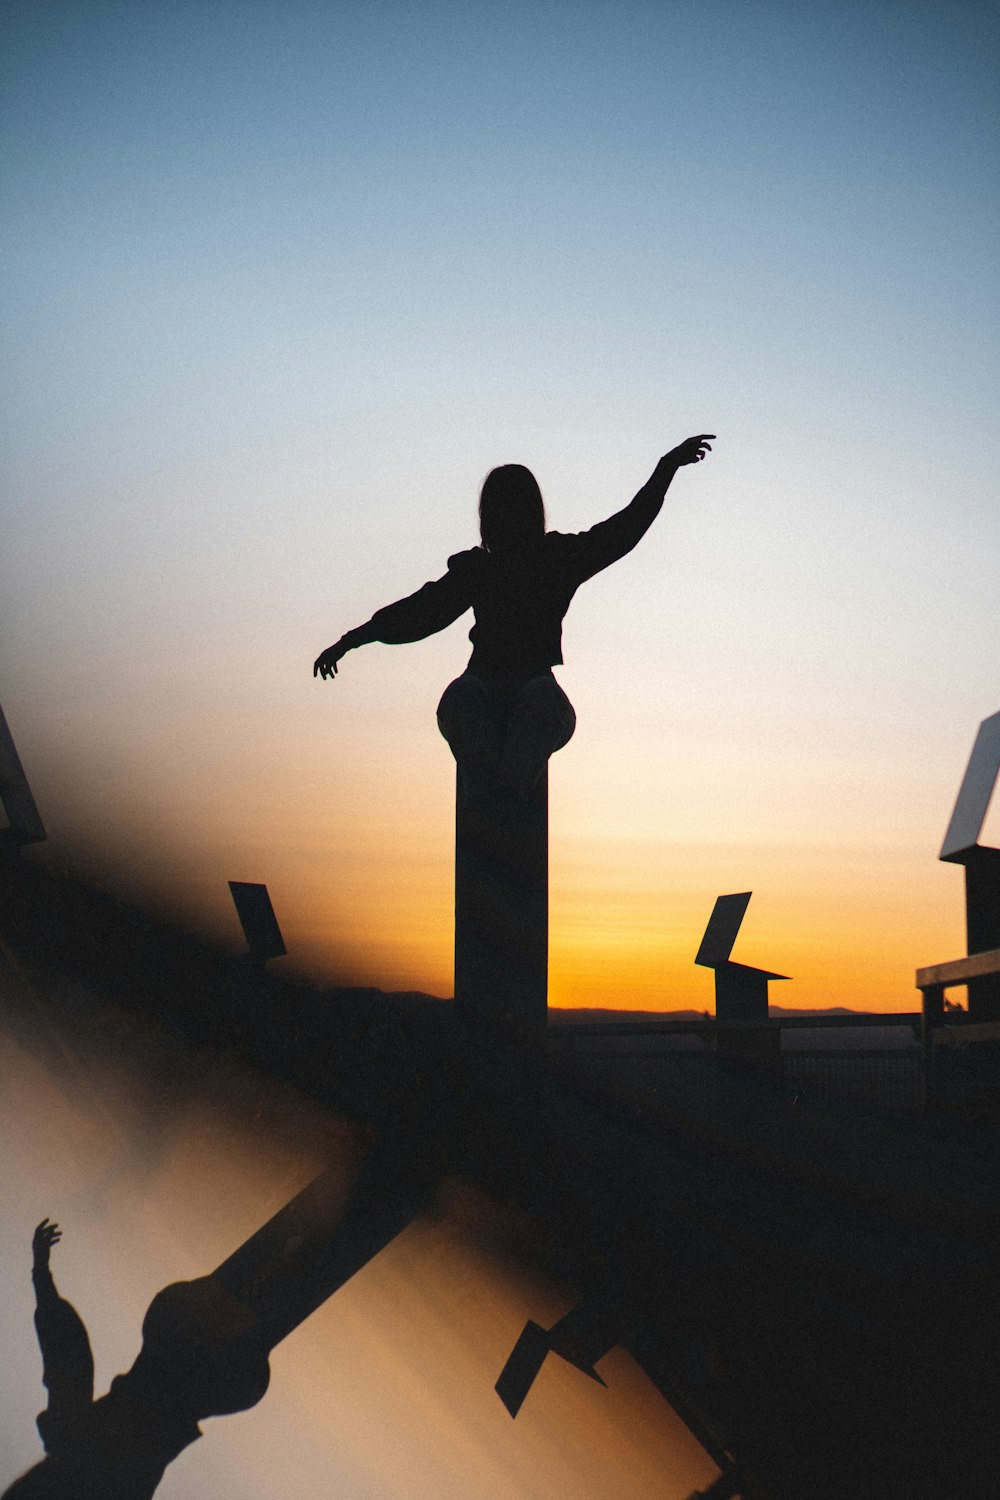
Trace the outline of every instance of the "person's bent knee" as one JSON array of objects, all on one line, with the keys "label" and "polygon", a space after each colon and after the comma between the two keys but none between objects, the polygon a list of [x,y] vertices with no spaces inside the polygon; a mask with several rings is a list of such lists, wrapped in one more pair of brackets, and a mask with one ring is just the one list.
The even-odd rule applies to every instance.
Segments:
[{"label": "person's bent knee", "polygon": [[527,737],[544,746],[546,754],[551,754],[564,747],[572,737],[576,726],[576,714],[568,697],[551,673],[535,677],[525,684],[512,714],[511,729],[515,735]]},{"label": "person's bent knee", "polygon": [[489,704],[486,688],[482,681],[465,672],[449,684],[444,691],[437,707],[437,722],[441,733],[450,745],[457,734],[461,734],[463,725],[470,720],[479,720],[488,712]]}]

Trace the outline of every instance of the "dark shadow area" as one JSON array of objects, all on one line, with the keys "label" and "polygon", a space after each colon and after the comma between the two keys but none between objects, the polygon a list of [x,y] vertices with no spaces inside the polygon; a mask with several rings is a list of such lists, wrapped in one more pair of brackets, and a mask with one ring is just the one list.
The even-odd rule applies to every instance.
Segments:
[{"label": "dark shadow area", "polygon": [[[267,1351],[425,1203],[443,1177],[466,1179],[537,1226],[525,1257],[578,1298],[567,1331],[546,1330],[532,1359],[553,1354],[594,1369],[609,1340],[623,1342],[720,1463],[736,1455],[746,1496],[780,1500],[992,1495],[1000,1449],[993,1400],[1000,1169],[987,1137],[942,1120],[887,1120],[863,1111],[794,1102],[765,1076],[707,1058],[682,1056],[666,1062],[654,1111],[605,1086],[601,1071],[559,1050],[529,1052],[456,1018],[454,1006],[426,998],[315,990],[269,976],[249,989],[240,963],[24,857],[3,863],[0,929],[38,1012],[81,1025],[72,997],[86,990],[109,997],[121,1013],[153,1017],[191,1048],[230,1052],[263,1073],[283,1078],[354,1120],[365,1163],[349,1195],[321,1177],[204,1280],[164,1291],[147,1314],[142,1353],[95,1406],[117,1434],[126,1410],[151,1421],[142,1464],[114,1496],[145,1495],[170,1450],[209,1407],[234,1409],[264,1391]],[[30,1034],[23,1011],[9,1023]],[[523,1330],[511,1327],[510,1352]]]}]

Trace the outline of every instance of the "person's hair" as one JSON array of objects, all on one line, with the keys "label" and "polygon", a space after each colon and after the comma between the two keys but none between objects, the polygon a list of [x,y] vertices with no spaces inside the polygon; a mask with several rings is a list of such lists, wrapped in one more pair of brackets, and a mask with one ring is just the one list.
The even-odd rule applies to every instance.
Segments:
[{"label": "person's hair", "polygon": [[493,469],[487,476],[482,486],[479,502],[480,533],[483,545],[489,552],[532,544],[543,536],[546,528],[544,504],[538,483],[529,469],[519,464],[506,464]]}]

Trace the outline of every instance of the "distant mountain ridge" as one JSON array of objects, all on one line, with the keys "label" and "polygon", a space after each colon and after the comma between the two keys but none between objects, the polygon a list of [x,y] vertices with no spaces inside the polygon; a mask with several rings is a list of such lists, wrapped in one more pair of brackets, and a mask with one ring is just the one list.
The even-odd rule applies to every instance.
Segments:
[{"label": "distant mountain ridge", "polygon": [[[549,1024],[630,1023],[641,1024],[662,1021],[703,1021],[713,1019],[713,1012],[690,1009],[656,1010],[622,1010],[606,1007],[549,1007]],[[414,991],[394,992],[372,987],[332,987],[323,991],[324,998],[335,1001],[339,999],[351,1004],[383,1002],[388,1006],[420,1008],[453,1003],[451,999]],[[878,1013],[839,1006],[810,1009],[770,1005],[769,1012],[770,1017],[820,1017],[869,1016]]]},{"label": "distant mountain ridge", "polygon": [[[701,1021],[714,1019],[713,1013],[688,1009],[672,1010],[621,1010],[606,1008],[550,1008],[549,1013],[550,1022],[560,1023],[611,1022]],[[772,1005],[767,1009],[771,1017],[794,1016],[866,1016],[874,1013],[838,1006],[819,1009],[802,1009]]]}]

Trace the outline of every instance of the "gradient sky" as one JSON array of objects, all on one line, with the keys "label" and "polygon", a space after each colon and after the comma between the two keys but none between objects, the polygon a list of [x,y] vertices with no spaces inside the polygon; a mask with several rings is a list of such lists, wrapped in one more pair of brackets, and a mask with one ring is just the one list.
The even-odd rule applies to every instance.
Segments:
[{"label": "gradient sky", "polygon": [[716,893],[755,890],[735,957],[795,976],[773,997],[786,1004],[913,1008],[913,968],[963,951],[961,875],[935,859],[979,720],[998,709],[997,174],[997,16],[987,4],[877,3],[355,4],[6,4],[2,31],[5,407],[0,696],[50,831],[51,853],[91,851],[131,886],[169,897],[212,931],[237,938],[225,880],[266,880],[294,959],[318,976],[450,994],[453,765],[433,721],[438,694],[466,662],[468,619],[419,646],[370,648],[347,659],[335,684],[313,682],[311,660],[346,629],[443,570],[447,555],[474,542],[477,487],[495,463],[524,461],[537,473],[556,529],[588,526],[628,500],[664,450],[693,431],[719,434],[711,460],[679,474],[663,515],[636,552],[582,589],[566,621],[563,683],[578,709],[578,733],[551,766],[551,997],[556,1004],[711,1008],[712,976],[691,963]]}]

